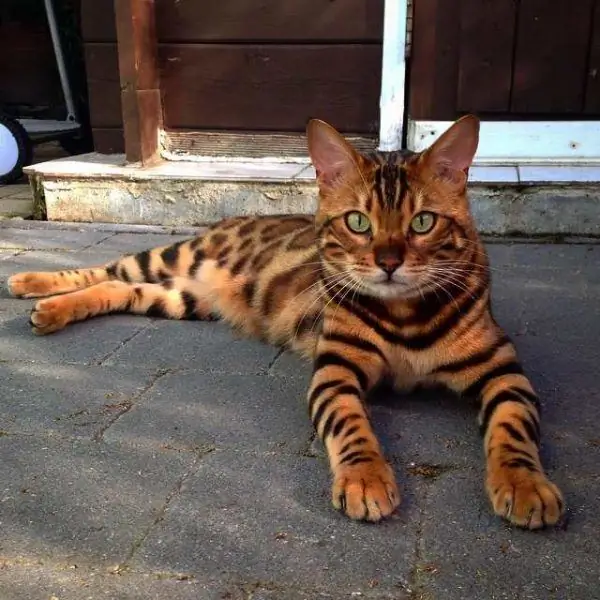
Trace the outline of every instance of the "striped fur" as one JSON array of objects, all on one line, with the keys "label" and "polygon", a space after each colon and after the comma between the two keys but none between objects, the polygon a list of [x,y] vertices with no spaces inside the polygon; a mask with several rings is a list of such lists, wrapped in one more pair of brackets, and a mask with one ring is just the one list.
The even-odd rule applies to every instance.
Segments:
[{"label": "striped fur", "polygon": [[333,476],[332,504],[352,518],[376,521],[391,514],[401,501],[395,478],[370,425],[365,404],[368,393],[383,377],[392,378],[401,390],[418,384],[442,384],[458,393],[479,398],[479,421],[484,443],[487,472],[486,488],[495,512],[515,524],[532,529],[556,523],[564,510],[560,491],[546,478],[539,457],[540,427],[538,398],[519,364],[513,345],[491,316],[487,256],[474,227],[466,196],[466,174],[477,146],[478,122],[474,117],[464,117],[425,153],[358,154],[334,129],[319,121],[311,121],[308,130],[309,149],[317,174],[321,198],[316,216],[243,217],[224,220],[197,238],[125,257],[105,266],[71,271],[15,274],[9,281],[10,292],[19,297],[48,297],[37,302],[30,317],[33,330],[40,335],[57,331],[71,322],[117,311],[177,319],[224,319],[244,333],[298,352],[313,362],[313,375],[308,394],[308,409],[313,425],[326,446]]}]

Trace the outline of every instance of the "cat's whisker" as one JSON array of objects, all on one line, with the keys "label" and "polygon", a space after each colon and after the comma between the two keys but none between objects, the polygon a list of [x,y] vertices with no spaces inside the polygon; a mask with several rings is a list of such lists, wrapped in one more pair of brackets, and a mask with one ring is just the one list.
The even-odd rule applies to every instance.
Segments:
[{"label": "cat's whisker", "polygon": [[335,319],[335,315],[336,315],[339,308],[349,294],[350,292],[354,291],[353,296],[354,297],[360,286],[360,282],[356,281],[352,281],[349,289],[344,295],[337,303],[337,305],[336,309],[333,314],[333,319]]},{"label": "cat's whisker", "polygon": [[460,313],[461,311],[460,307],[456,299],[439,281],[433,280],[429,282],[429,283],[434,286],[434,289],[439,289],[445,293],[447,295],[451,302],[453,302],[456,307],[458,312]]},{"label": "cat's whisker", "polygon": [[316,317],[315,322],[318,322],[321,317],[324,313],[328,307],[344,290],[349,284],[352,284],[353,280],[351,276],[344,280],[344,281],[341,289],[335,292],[334,294],[322,308]]},{"label": "cat's whisker", "polygon": [[[300,325],[308,314],[311,308],[318,302],[325,297],[330,290],[335,288],[336,286],[346,281],[350,275],[349,269],[347,272],[337,273],[331,276],[329,281],[320,280],[312,285],[321,285],[322,289],[304,311],[298,321],[298,325],[293,336],[293,340],[297,339],[298,332]],[[310,331],[313,331],[314,327],[319,321],[324,309],[322,309],[315,318],[313,326]]]},{"label": "cat's whisker", "polygon": [[463,282],[459,280],[455,280],[450,277],[447,277],[443,279],[439,279],[438,282],[443,286],[445,282],[458,288],[465,293],[474,300],[477,298],[472,294],[471,289],[466,286]]}]

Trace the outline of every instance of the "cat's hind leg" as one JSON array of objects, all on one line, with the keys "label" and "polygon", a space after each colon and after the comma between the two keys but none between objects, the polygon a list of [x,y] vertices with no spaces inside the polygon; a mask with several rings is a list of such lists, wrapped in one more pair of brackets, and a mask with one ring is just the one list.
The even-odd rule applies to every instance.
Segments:
[{"label": "cat's hind leg", "polygon": [[172,319],[205,320],[214,318],[210,304],[204,295],[201,283],[184,277],[176,277],[160,283],[131,283],[120,281],[105,281],[80,290],[43,299],[37,302],[32,311],[30,321],[34,333],[42,336],[62,329],[70,323],[81,321],[100,315],[112,313],[130,313]]},{"label": "cat's hind leg", "polygon": [[48,272],[24,272],[15,274],[8,279],[8,290],[14,297],[29,298],[49,296],[77,291],[108,281],[139,282],[153,283],[167,280],[176,276],[187,276],[192,277],[204,258],[203,243],[202,237],[189,240],[181,241],[171,245],[143,251],[136,254],[124,256],[106,265],[79,269]]},{"label": "cat's hind leg", "polygon": [[90,268],[49,272],[26,272],[18,273],[10,277],[7,282],[9,291],[13,296],[21,298],[34,298],[66,293],[85,288],[109,280],[111,276],[105,267]]}]

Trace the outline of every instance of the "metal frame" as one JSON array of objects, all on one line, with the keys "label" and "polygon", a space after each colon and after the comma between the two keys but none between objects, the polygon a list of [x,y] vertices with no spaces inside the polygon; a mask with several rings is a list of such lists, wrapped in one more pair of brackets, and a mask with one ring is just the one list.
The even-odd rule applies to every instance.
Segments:
[{"label": "metal frame", "polygon": [[[566,121],[482,121],[479,147],[475,160],[476,164],[600,164],[600,121]],[[403,136],[406,132],[406,147],[418,151],[427,147],[453,123],[448,121],[413,120],[408,113],[405,101],[407,24],[408,20],[408,0],[385,0],[384,17],[382,73],[380,104],[380,136],[379,149],[383,151],[397,150],[402,147]]]},{"label": "metal frame", "polygon": [[78,121],[67,71],[52,0],[44,0],[44,4],[60,79],[61,87],[67,111],[66,120],[57,120],[26,118],[17,119],[27,133],[31,140],[38,141],[51,139],[77,133],[81,126]]}]

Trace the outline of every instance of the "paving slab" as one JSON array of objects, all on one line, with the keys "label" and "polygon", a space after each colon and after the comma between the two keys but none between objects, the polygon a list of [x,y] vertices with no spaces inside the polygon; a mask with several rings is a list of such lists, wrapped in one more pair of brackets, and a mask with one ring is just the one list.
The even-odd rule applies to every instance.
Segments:
[{"label": "paving slab", "polygon": [[175,235],[144,233],[118,233],[106,239],[95,246],[95,249],[102,251],[108,249],[115,253],[115,257],[125,253],[130,254],[152,248],[170,245],[194,237],[190,235]]},{"label": "paving slab", "polygon": [[34,207],[34,202],[33,197],[30,192],[28,196],[14,195],[7,198],[0,198],[0,220],[19,218],[29,218],[33,215]]},{"label": "paving slab", "polygon": [[564,270],[585,268],[587,266],[597,266],[600,259],[600,245],[596,244],[511,244],[510,260],[515,265],[539,268],[551,268]]},{"label": "paving slab", "polygon": [[142,364],[148,367],[163,368],[176,367],[180,369],[196,369],[205,371],[225,372],[229,374],[255,374],[266,373],[280,351],[276,348],[267,345],[255,340],[250,340],[236,336],[226,324],[215,322],[154,320],[152,324],[111,356],[105,364]]},{"label": "paving slab", "polygon": [[178,488],[180,481],[196,461],[196,456],[190,453],[173,452],[160,448],[135,448],[125,445],[97,443],[83,440],[9,435],[2,435],[0,439],[0,516],[2,535],[0,542],[0,555],[12,561],[45,559],[82,565],[94,565],[106,568],[126,560],[157,518],[161,516],[168,499]]},{"label": "paving slab", "polygon": [[35,250],[75,250],[93,246],[111,235],[105,232],[97,232],[87,229],[66,232],[58,230],[52,231],[2,228],[0,231],[0,248],[4,248],[9,249],[13,248]]},{"label": "paving slab", "polygon": [[158,377],[153,371],[128,367],[108,368],[96,366],[12,362],[0,364],[0,380],[3,388],[2,407],[0,414],[0,431],[4,434],[21,434],[45,436],[56,436],[91,439],[97,436],[121,414],[131,408],[137,399]]},{"label": "paving slab", "polygon": [[279,354],[269,368],[269,374],[279,376],[290,378],[294,377],[303,379],[306,383],[307,389],[310,382],[311,368],[311,362],[289,351],[285,351]]},{"label": "paving slab", "polygon": [[216,447],[250,451],[260,450],[301,454],[307,448],[312,432],[305,404],[306,388],[301,380],[238,374],[234,373],[219,374],[188,372],[168,374],[160,378],[135,406],[106,432],[104,440],[141,444],[160,444],[179,448]]},{"label": "paving slab", "polygon": [[9,185],[4,184],[0,184],[0,199],[10,198],[15,196],[19,197],[32,196],[31,186],[26,183],[21,183],[17,184],[13,184]]},{"label": "paving slab", "polygon": [[16,315],[11,312],[0,312],[0,361],[10,361],[96,364],[101,362],[124,345],[126,341],[142,331],[150,324],[150,319],[126,315],[116,315],[98,318],[69,326],[65,329],[48,336],[37,336],[32,333],[29,324],[29,309],[25,309],[22,314]]},{"label": "paving slab", "polygon": [[184,574],[168,573],[135,574],[127,573],[113,573],[104,569],[88,569],[75,565],[47,563],[43,561],[13,564],[0,560],[0,597],[4,600],[176,600],[247,600],[248,595],[242,587],[217,581],[201,581],[196,578],[191,579]]},{"label": "paving slab", "polygon": [[[27,564],[12,564],[0,561],[3,577],[0,581],[0,597],[4,600],[195,600],[348,600],[348,594],[326,589],[311,588],[300,590],[287,585],[276,585],[271,582],[249,581],[225,581],[203,576],[192,576],[186,573],[156,572],[139,574],[126,571],[113,572],[109,571],[86,569],[72,565],[54,565],[39,561]],[[403,595],[378,592],[375,587],[367,592],[351,597],[367,600],[403,600],[408,597]]]},{"label": "paving slab", "polygon": [[465,473],[449,473],[431,483],[423,504],[424,516],[421,531],[416,587],[424,598],[456,600],[487,598],[501,600],[589,599],[598,597],[598,560],[600,545],[597,534],[600,523],[598,512],[593,510],[600,490],[600,482],[597,478],[579,484],[562,476],[556,477],[571,501],[571,518],[567,527],[532,533],[499,524],[488,510],[482,510],[484,493],[481,485]]},{"label": "paving slab", "polygon": [[304,402],[311,365],[292,355],[236,336],[224,324],[168,321],[122,315],[97,318],[44,338],[31,335],[27,321],[32,302],[9,299],[2,283],[12,272],[84,267],[107,262],[122,254],[181,239],[164,233],[136,233],[90,227],[14,228],[0,226],[0,240],[25,240],[20,247],[0,247],[0,594],[2,600],[164,599],[295,600],[363,598],[367,600],[594,599],[598,593],[599,531],[600,389],[597,382],[600,292],[599,245],[580,241],[576,244],[491,243],[494,313],[515,342],[524,365],[542,399],[543,461],[565,494],[569,516],[562,527],[532,534],[510,528],[492,515],[483,487],[483,459],[474,405],[439,392],[404,396],[381,389],[373,397],[371,416],[403,489],[403,502],[395,518],[377,526],[349,522],[330,507],[328,470],[322,446],[314,441]]},{"label": "paving slab", "polygon": [[407,499],[402,516],[377,526],[371,526],[349,521],[332,509],[329,502],[329,478],[325,464],[319,459],[225,450],[213,452],[202,460],[196,473],[187,480],[179,495],[170,505],[165,517],[143,542],[130,563],[134,571],[173,569],[193,574],[211,573],[244,581],[271,582],[275,587],[322,588],[348,598],[372,591],[383,597],[404,598],[409,592],[411,571],[416,545],[418,509],[413,499]]}]

